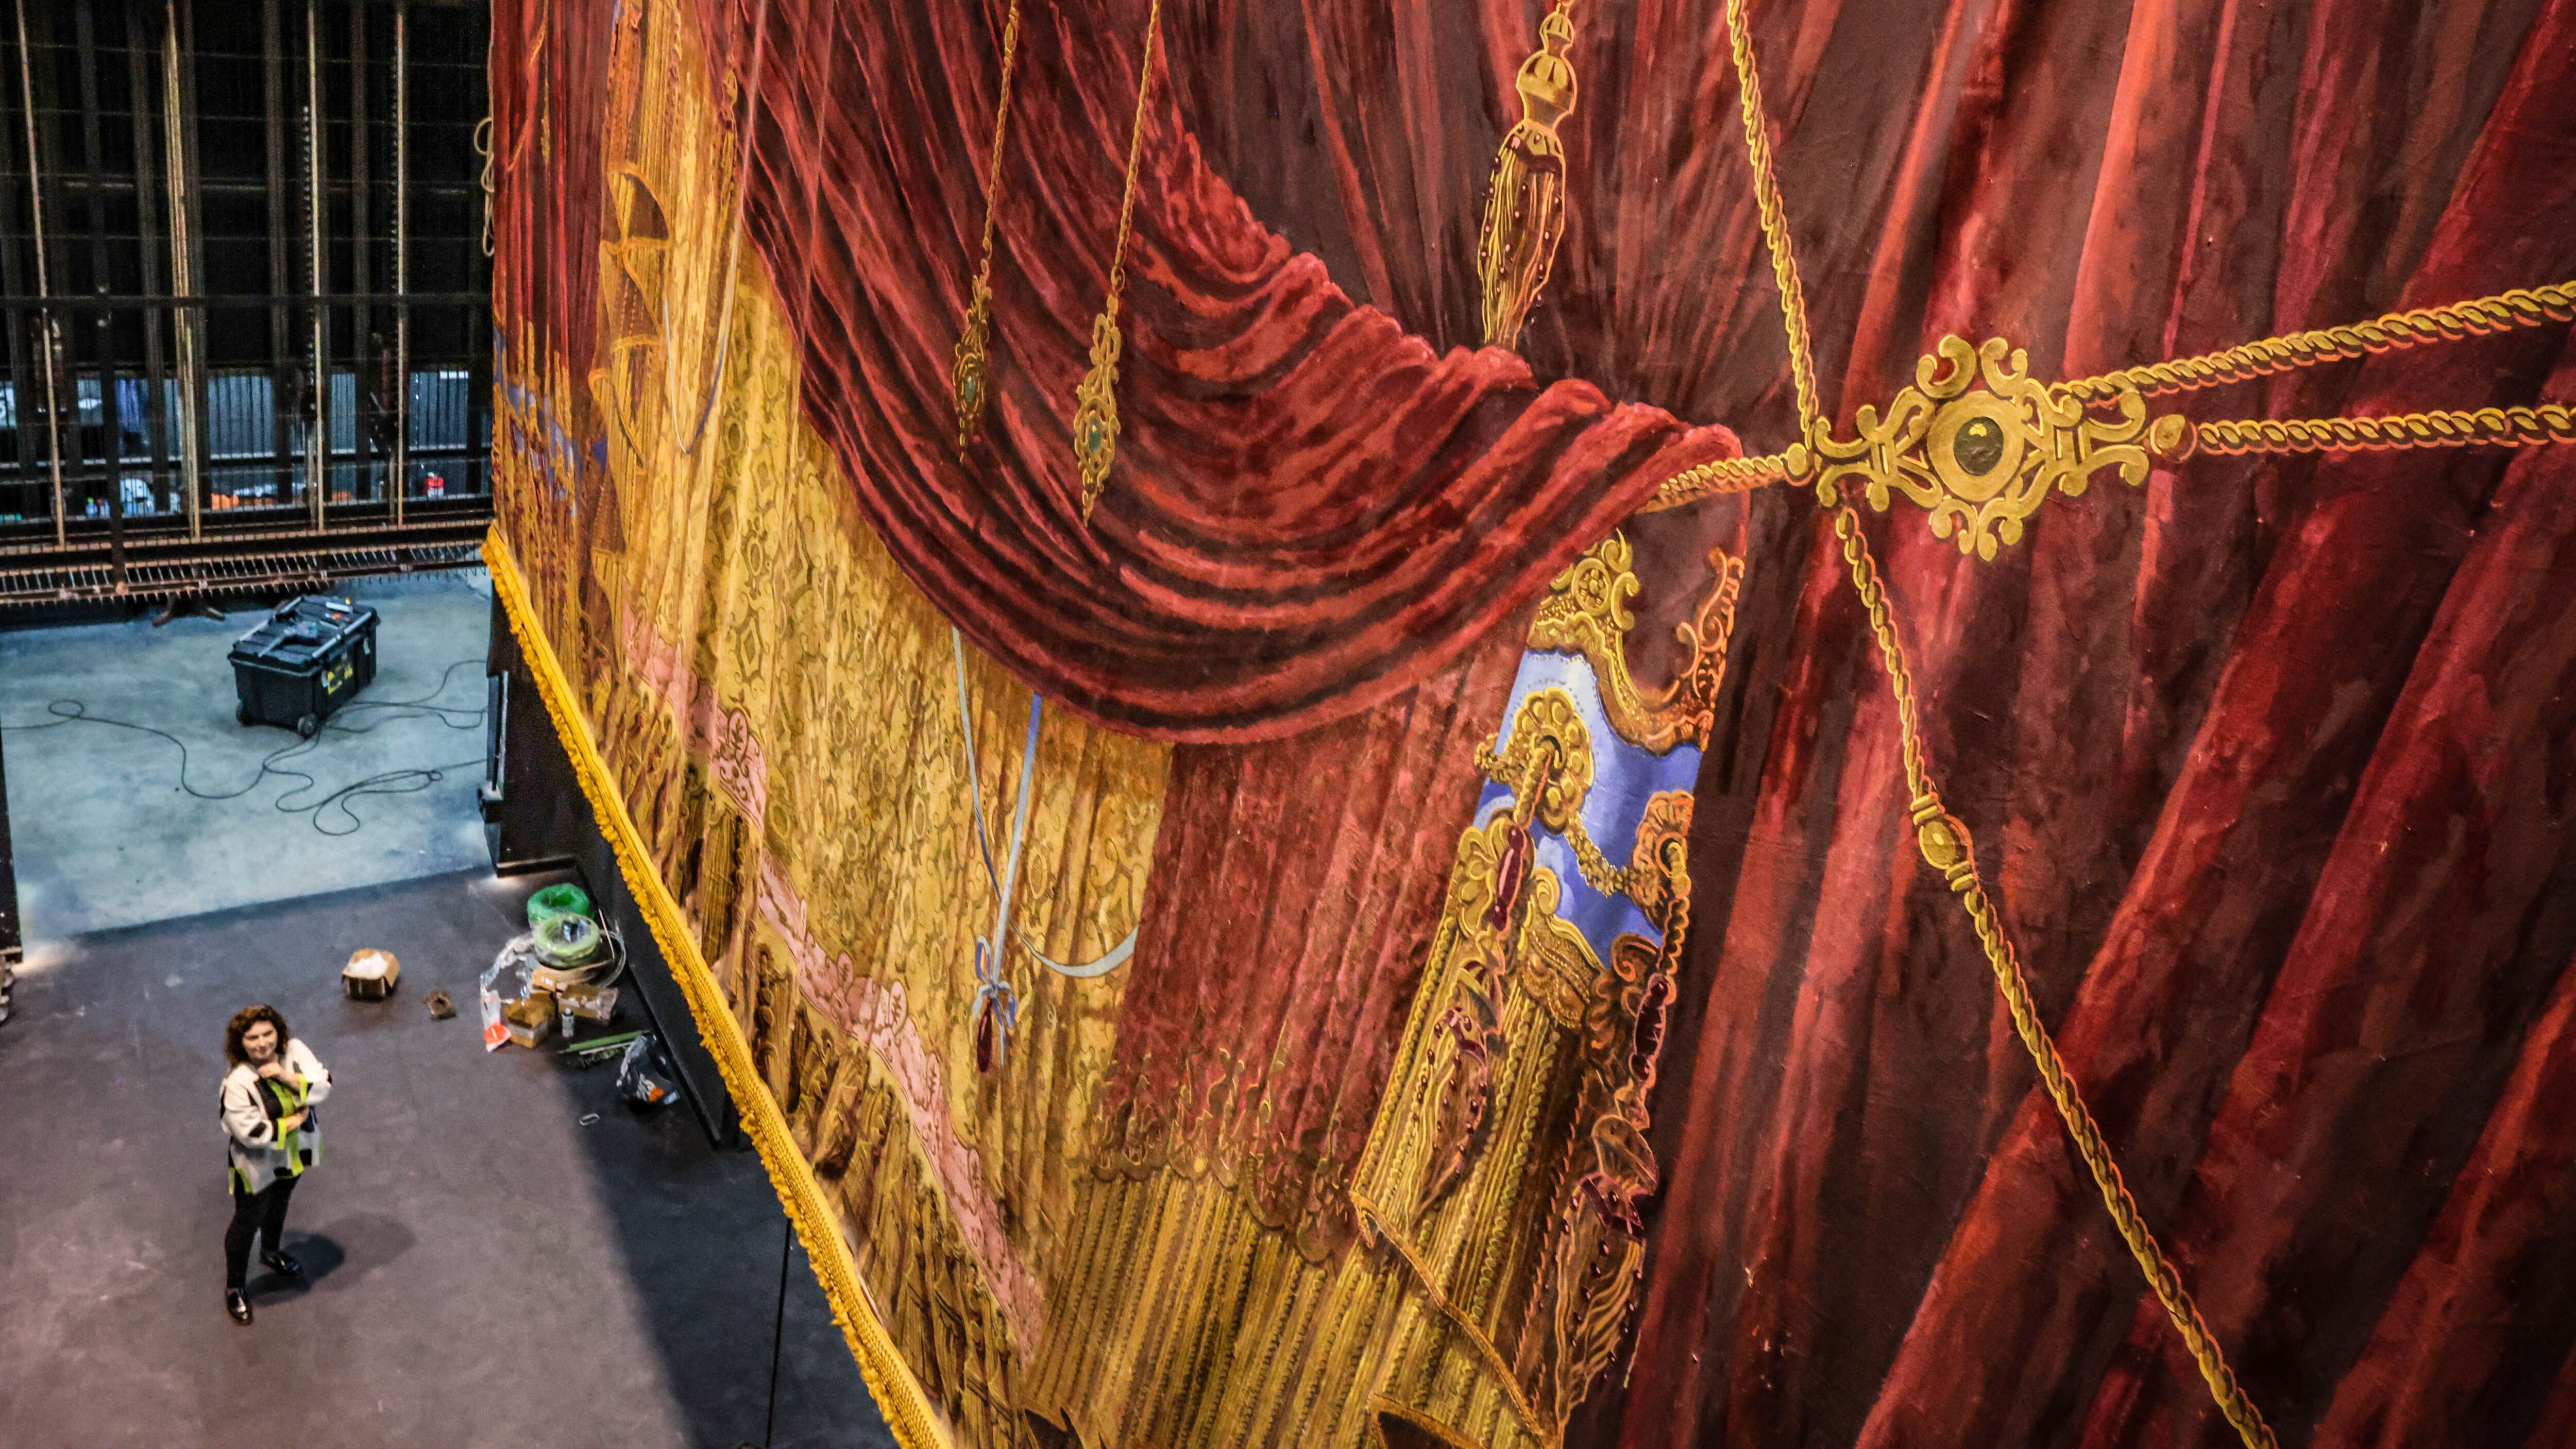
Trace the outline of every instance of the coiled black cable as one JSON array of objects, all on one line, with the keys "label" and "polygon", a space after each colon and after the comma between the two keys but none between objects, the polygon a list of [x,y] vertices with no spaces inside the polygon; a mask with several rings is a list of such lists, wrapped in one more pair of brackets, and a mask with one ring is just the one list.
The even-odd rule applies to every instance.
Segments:
[{"label": "coiled black cable", "polygon": [[[486,662],[480,657],[454,661],[442,673],[439,684],[428,694],[412,700],[355,700],[343,706],[309,738],[300,738],[262,757],[257,772],[241,788],[225,791],[201,790],[188,779],[190,752],[187,742],[165,729],[88,713],[83,701],[65,698],[52,701],[46,706],[50,722],[0,726],[0,733],[34,732],[76,723],[106,726],[154,736],[173,744],[180,752],[178,788],[195,799],[220,802],[247,796],[271,776],[301,780],[271,803],[281,812],[306,815],[316,832],[337,839],[363,830],[364,821],[350,806],[364,797],[418,793],[443,781],[449,772],[486,763],[483,756],[432,766],[385,771],[337,788],[315,800],[290,804],[298,797],[321,787],[316,775],[284,764],[318,750],[327,734],[369,734],[394,718],[436,716],[447,729],[473,729],[483,722],[488,707],[465,708],[431,703],[445,693],[457,669]],[[334,808],[350,823],[345,830],[325,825],[323,812]],[[374,711],[374,723],[352,724],[349,718]]]}]

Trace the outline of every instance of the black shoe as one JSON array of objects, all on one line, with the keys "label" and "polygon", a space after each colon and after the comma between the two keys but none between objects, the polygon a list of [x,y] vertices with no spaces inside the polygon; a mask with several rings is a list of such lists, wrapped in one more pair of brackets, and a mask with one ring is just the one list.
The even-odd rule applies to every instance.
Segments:
[{"label": "black shoe", "polygon": [[237,1324],[248,1325],[253,1322],[253,1309],[241,1289],[228,1288],[225,1295],[227,1313]]},{"label": "black shoe", "polygon": [[275,1272],[300,1280],[304,1276],[300,1261],[290,1254],[282,1251],[270,1251],[261,1253],[261,1263]]}]

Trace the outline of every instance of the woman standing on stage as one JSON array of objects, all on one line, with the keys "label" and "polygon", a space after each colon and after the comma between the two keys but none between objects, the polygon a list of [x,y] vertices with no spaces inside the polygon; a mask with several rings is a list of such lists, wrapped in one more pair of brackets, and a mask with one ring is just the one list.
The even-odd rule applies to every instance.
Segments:
[{"label": "woman standing on stage", "polygon": [[226,1028],[225,1053],[232,1066],[220,1087],[221,1117],[226,1131],[234,1211],[225,1237],[227,1313],[239,1324],[251,1323],[254,1315],[244,1291],[249,1256],[254,1238],[265,1235],[262,1264],[289,1277],[301,1278],[301,1264],[283,1250],[282,1232],[289,1198],[299,1177],[320,1158],[320,1137],[312,1108],[330,1093],[330,1075],[274,1008],[260,1003],[234,1014]]}]

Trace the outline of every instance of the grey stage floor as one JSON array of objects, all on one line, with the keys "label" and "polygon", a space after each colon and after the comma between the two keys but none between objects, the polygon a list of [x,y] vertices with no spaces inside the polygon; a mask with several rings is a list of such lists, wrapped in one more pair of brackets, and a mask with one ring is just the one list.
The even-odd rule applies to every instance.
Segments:
[{"label": "grey stage floor", "polygon": [[[723,1449],[764,1440],[785,1223],[754,1155],[714,1151],[683,1107],[640,1117],[614,1102],[611,1070],[571,1071],[543,1052],[482,1050],[473,1013],[476,975],[516,926],[531,881],[457,873],[81,936],[23,982],[16,1015],[0,1032],[0,1442],[16,1449],[210,1445],[546,1446],[550,1449]],[[296,1193],[287,1239],[312,1276],[306,1289],[255,1278],[257,1323],[236,1327],[221,1312],[220,1238],[228,1214],[216,1104],[222,1022],[241,1004],[273,1002],[336,1075],[325,1118],[326,1158]],[[775,1446],[891,1445],[799,1251],[787,1275]],[[398,995],[384,1004],[350,1002],[337,991],[336,966],[362,944],[393,949],[405,965]],[[436,986],[458,999],[458,1017],[434,1022],[421,1001]]]},{"label": "grey stage floor", "polygon": [[[475,802],[484,747],[482,658],[488,645],[490,584],[480,570],[354,581],[346,590],[380,610],[379,672],[360,709],[343,710],[309,751],[277,764],[313,777],[259,774],[262,757],[298,743],[292,731],[238,725],[228,648],[263,617],[252,605],[222,621],[199,618],[0,631],[0,726],[21,904],[31,963],[40,967],[63,940],[86,933],[276,899],[454,871],[487,859]],[[312,813],[283,811],[380,772],[455,765],[417,794],[370,795]],[[180,749],[158,737],[95,723],[57,724],[47,710],[53,700],[78,700],[90,715],[152,725],[188,743],[188,783],[208,794],[247,790],[229,801],[199,800],[179,790]],[[383,706],[418,699],[449,708],[445,714]]]}]

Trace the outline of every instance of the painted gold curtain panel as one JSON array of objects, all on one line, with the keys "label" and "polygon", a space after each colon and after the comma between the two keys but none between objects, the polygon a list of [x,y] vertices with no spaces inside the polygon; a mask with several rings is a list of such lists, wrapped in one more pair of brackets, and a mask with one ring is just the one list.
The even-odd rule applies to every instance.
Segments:
[{"label": "painted gold curtain panel", "polygon": [[[1948,333],[2007,339],[2038,377],[2071,378],[2576,276],[2576,0],[1856,4],[1724,2],[496,0],[491,180],[500,407],[495,577],[557,726],[896,1431],[912,1447],[2217,1445],[2238,1442],[2072,1154],[1903,787],[1909,751],[1928,752],[2071,1073],[2214,1341],[2283,1444],[2576,1443],[2576,793],[2576,448],[2201,456],[2051,503],[1989,561],[1899,507],[1863,521],[1913,668],[1901,720],[1829,514],[1787,486],[1641,514],[1676,472],[1788,445],[1798,425],[1729,41],[1757,50],[1829,428],[1877,413]],[[2564,315],[2214,388],[2211,417],[2315,417],[2566,403],[2576,392]],[[1492,174],[1531,206],[1513,245],[1479,248]],[[1103,358],[1115,360],[1116,461],[1086,480],[1077,452],[1097,440]],[[1482,346],[1502,274],[1521,277],[1514,347]]]},{"label": "painted gold curtain panel", "polygon": [[796,360],[762,268],[733,266],[730,157],[685,29],[638,16],[607,53],[598,366],[577,377],[523,316],[506,356],[554,364],[508,370],[501,520],[540,630],[660,877],[680,903],[766,1092],[838,1218],[873,1306],[923,1381],[941,1388],[967,1442],[1008,1442],[984,1396],[1007,1394],[1013,1357],[1040,1340],[1046,1312],[1040,1276],[1074,1224],[1073,1179],[1093,1119],[1124,978],[1028,969],[1035,956],[1078,967],[1133,942],[1169,750],[1050,712],[954,635],[847,507],[847,492],[799,409]]}]

